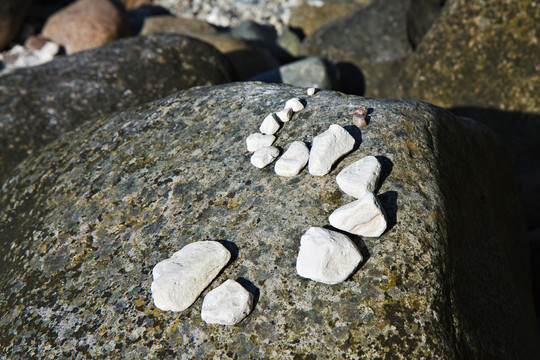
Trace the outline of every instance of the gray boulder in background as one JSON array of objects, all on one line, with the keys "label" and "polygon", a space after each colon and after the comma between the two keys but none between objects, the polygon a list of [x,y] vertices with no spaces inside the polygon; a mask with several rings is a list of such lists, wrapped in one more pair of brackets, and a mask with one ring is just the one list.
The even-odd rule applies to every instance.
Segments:
[{"label": "gray boulder in background", "polygon": [[[459,120],[441,108],[411,100],[370,99],[322,90],[308,98],[305,89],[256,83],[241,83],[192,89],[85,124],[27,159],[3,185],[0,197],[0,338],[2,355],[13,360],[38,356],[62,359],[84,357],[167,358],[289,358],[500,359],[531,359],[537,339],[531,296],[529,257],[522,216],[508,156],[483,125]],[[301,237],[311,227],[328,226],[328,216],[337,208],[355,199],[340,191],[335,177],[343,168],[368,155],[377,156],[384,169],[378,194],[388,217],[389,229],[379,238],[352,237],[365,260],[349,280],[337,285],[320,284],[296,275],[295,264]],[[329,175],[314,178],[305,170],[293,178],[278,177],[271,166],[261,170],[251,166],[245,140],[268,114],[279,109],[292,97],[301,97],[307,105],[278,131],[275,145],[284,148],[292,141],[310,141],[336,122],[355,135],[356,149],[342,160]],[[219,240],[229,248],[234,259],[193,305],[182,313],[160,311],[151,303],[152,267],[190,243],[201,240]],[[238,279],[257,295],[253,312],[235,327],[205,325],[200,316],[203,296],[227,279]],[[361,107],[369,109],[369,125],[360,131],[350,126],[353,111]]]},{"label": "gray boulder in background", "polygon": [[194,86],[224,83],[231,80],[231,70],[228,59],[212,46],[191,38],[175,35],[151,35],[120,40],[96,49],[69,56],[58,58],[51,62],[38,67],[23,69],[0,78],[0,182],[6,178],[10,170],[27,155],[34,153],[42,146],[87,120],[112,112],[166,96],[178,90]]}]

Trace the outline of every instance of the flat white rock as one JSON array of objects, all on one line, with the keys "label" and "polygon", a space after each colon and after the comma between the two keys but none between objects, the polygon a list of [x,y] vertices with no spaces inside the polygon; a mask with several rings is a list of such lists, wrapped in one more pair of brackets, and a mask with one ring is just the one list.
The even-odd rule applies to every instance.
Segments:
[{"label": "flat white rock", "polygon": [[285,108],[292,108],[293,111],[296,112],[300,111],[304,109],[304,105],[301,102],[299,98],[292,98],[287,101],[285,105]]},{"label": "flat white rock", "polygon": [[306,92],[308,96],[311,96],[315,94],[316,92],[316,88],[312,87],[310,88],[308,88]]},{"label": "flat white rock", "polygon": [[362,261],[362,256],[355,244],[345,235],[337,232],[318,227],[311,227],[301,238],[299,253],[297,258],[296,267],[299,276],[323,283],[328,284],[337,284],[346,280],[354,271]]},{"label": "flat white rock", "polygon": [[251,162],[255,167],[259,168],[263,168],[274,161],[279,155],[279,149],[275,147],[271,146],[267,146],[255,151],[251,157]]},{"label": "flat white rock", "polygon": [[372,193],[366,193],[362,198],[339,208],[332,213],[329,217],[330,224],[336,228],[358,235],[368,237],[378,237],[386,230],[387,224],[385,211],[377,197]]},{"label": "flat white rock", "polygon": [[284,109],[276,113],[275,113],[279,120],[285,123],[286,122],[290,121],[293,113],[293,109],[289,107],[285,107]]},{"label": "flat white rock", "polygon": [[342,127],[336,124],[332,124],[327,131],[314,137],[309,159],[308,169],[310,174],[317,176],[323,176],[330,172],[332,166],[339,158],[348,153],[354,148],[355,142],[354,138]]},{"label": "flat white rock", "polygon": [[250,152],[254,152],[262,148],[267,146],[271,146],[274,142],[276,138],[274,135],[267,135],[259,133],[255,133],[248,136],[246,140],[247,150]]},{"label": "flat white rock", "polygon": [[153,269],[153,281],[151,285],[152,296],[154,301],[155,306],[162,310],[179,311],[183,311],[189,307],[227,264],[231,256],[228,250],[218,242],[212,241],[200,241],[187,245],[167,259],[158,263]]},{"label": "flat white rock", "polygon": [[282,176],[291,177],[297,175],[304,168],[308,161],[309,157],[309,150],[304,142],[298,141],[294,141],[289,147],[285,153],[276,161],[275,166],[275,170],[276,174]]},{"label": "flat white rock", "polygon": [[276,118],[276,117],[275,113],[271,113],[264,119],[259,129],[261,133],[268,135],[272,135],[276,133],[279,129],[281,125],[279,121]]},{"label": "flat white rock", "polygon": [[211,324],[232,325],[236,324],[242,320],[251,312],[253,305],[253,295],[237,282],[229,279],[219,286],[208,293],[205,297],[202,304],[201,317],[205,322]]},{"label": "flat white rock", "polygon": [[381,165],[375,156],[367,156],[344,168],[336,177],[336,181],[341,190],[347,194],[352,196],[358,199],[364,196],[368,192],[374,192],[378,182],[381,170]]}]

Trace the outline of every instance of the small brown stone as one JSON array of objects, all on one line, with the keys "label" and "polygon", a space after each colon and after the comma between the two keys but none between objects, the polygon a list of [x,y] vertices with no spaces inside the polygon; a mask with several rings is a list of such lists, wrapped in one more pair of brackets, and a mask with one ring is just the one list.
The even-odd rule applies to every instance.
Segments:
[{"label": "small brown stone", "polygon": [[355,109],[354,113],[352,121],[353,121],[353,124],[359,128],[362,128],[368,125],[368,123],[366,117],[367,113],[367,109],[365,108],[360,108],[356,110]]}]

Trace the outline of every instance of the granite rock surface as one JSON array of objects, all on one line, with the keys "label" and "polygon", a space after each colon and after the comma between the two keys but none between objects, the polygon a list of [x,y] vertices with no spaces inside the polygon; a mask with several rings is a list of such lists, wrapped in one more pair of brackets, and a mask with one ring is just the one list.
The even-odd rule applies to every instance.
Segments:
[{"label": "granite rock surface", "polygon": [[51,62],[37,67],[18,70],[8,75],[0,77],[0,181],[4,180],[12,168],[24,157],[35,152],[42,146],[87,120],[98,117],[104,114],[163,97],[181,89],[199,85],[217,84],[230,81],[232,72],[228,61],[217,49],[197,40],[176,35],[153,35],[120,40],[97,49],[69,56],[58,58]]},{"label": "granite rock surface", "polygon": [[[490,132],[477,123],[461,121],[445,110],[417,101],[370,99],[321,90],[306,100],[306,108],[295,115],[294,126],[284,127],[275,143],[282,148],[294,140],[309,141],[335,123],[347,126],[355,109],[370,108],[370,125],[362,129],[362,142],[326,176],[313,177],[305,171],[293,178],[278,177],[271,166],[262,170],[251,166],[244,141],[265,115],[280,108],[286,99],[304,96],[305,89],[257,83],[242,83],[189,89],[160,100],[85,123],[74,132],[66,134],[34,156],[28,157],[0,189],[0,338],[2,355],[9,359],[98,357],[110,358],[120,353],[126,358],[176,358],[347,359],[374,358],[413,359],[464,359],[509,358],[530,359],[536,340],[530,290],[528,250],[509,160]],[[334,178],[343,168],[368,155],[381,156],[383,182],[378,194],[389,218],[389,229],[378,239],[351,237],[365,260],[347,282],[330,286],[298,277],[294,269],[301,236],[312,226],[325,227],[330,212],[354,199],[340,191]],[[150,289],[153,266],[187,244],[199,240],[220,240],[230,251],[233,259],[214,282],[245,277],[260,292],[252,313],[235,327],[208,326],[200,318],[202,296],[182,314],[161,311],[153,305]]]}]

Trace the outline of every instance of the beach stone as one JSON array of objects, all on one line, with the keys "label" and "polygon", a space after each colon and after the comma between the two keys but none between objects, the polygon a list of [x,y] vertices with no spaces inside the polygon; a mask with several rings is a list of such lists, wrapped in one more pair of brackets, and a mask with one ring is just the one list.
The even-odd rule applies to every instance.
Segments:
[{"label": "beach stone", "polygon": [[272,113],[268,115],[267,115],[263,121],[259,129],[261,133],[262,133],[266,135],[272,135],[276,133],[280,128],[281,124],[277,117],[276,113]]},{"label": "beach stone", "polygon": [[224,282],[223,284],[209,292],[205,297],[202,306],[201,317],[205,322],[210,324],[231,325],[235,325],[245,318],[251,312],[253,305],[253,295],[237,282],[230,279]]},{"label": "beach stone", "polygon": [[298,175],[300,172],[306,165],[309,159],[309,150],[304,142],[300,141],[295,141],[290,144],[286,152],[276,161],[275,166],[275,171],[277,175],[281,176],[290,177]]},{"label": "beach stone", "polygon": [[304,105],[300,100],[299,98],[295,97],[296,98],[292,98],[286,101],[285,106],[285,108],[290,108],[294,111],[292,112],[298,112],[304,109]]},{"label": "beach stone", "polygon": [[301,43],[302,41],[299,35],[294,31],[288,27],[284,27],[282,31],[277,40],[278,47],[280,47],[293,58],[297,58],[301,56]]},{"label": "beach stone", "polygon": [[323,89],[336,89],[338,82],[338,71],[332,63],[325,59],[317,57],[309,57],[279,67],[257,75],[249,79],[249,81],[259,81],[275,83],[284,83],[299,87],[315,87]]},{"label": "beach stone", "polygon": [[318,135],[314,138],[309,158],[308,168],[311,175],[322,176],[329,173],[334,163],[340,158],[351,151],[355,144],[355,139],[342,126],[333,123],[324,133]]},{"label": "beach stone", "polygon": [[240,23],[231,29],[230,33],[239,37],[244,40],[265,43],[274,43],[277,38],[277,33],[274,27],[270,25],[260,24],[251,20],[247,20]]},{"label": "beach stone", "polygon": [[126,9],[133,9],[138,8],[144,6],[151,5],[152,1],[153,0],[121,0],[121,2]]},{"label": "beach stone", "polygon": [[276,138],[274,135],[267,135],[259,133],[255,133],[248,136],[246,140],[247,150],[250,152],[254,152],[264,147],[271,146],[274,142]]},{"label": "beach stone", "polygon": [[42,32],[43,36],[63,46],[67,54],[71,54],[82,51],[98,47],[117,39],[129,35],[129,25],[125,10],[121,5],[110,0],[77,0],[49,17],[43,28]]},{"label": "beach stone", "polygon": [[17,70],[10,74],[0,77],[0,183],[9,175],[9,171],[26,156],[36,152],[43,146],[88,120],[155,99],[164,97],[178,90],[194,86],[229,82],[232,76],[232,71],[226,58],[213,47],[196,40],[176,35],[152,35],[121,40],[87,52],[64,57],[58,57],[46,64],[36,67]]},{"label": "beach stone", "polygon": [[275,113],[275,115],[282,123],[288,122],[291,120],[293,113],[293,109],[290,107],[285,107],[285,108]]},{"label": "beach stone", "polygon": [[[352,111],[361,107],[370,109],[370,125],[362,130],[362,144],[335,166],[336,173],[367,155],[387,157],[379,196],[388,216],[388,230],[378,239],[348,235],[361,253],[364,262],[346,282],[330,286],[297,276],[295,265],[302,235],[311,227],[328,227],[328,214],[351,200],[337,185],[334,176],[316,177],[304,171],[294,178],[278,177],[272,169],[258,169],[250,165],[244,142],[265,115],[283,107],[284,100],[305,95],[305,88],[258,83],[229,83],[224,85],[189,88],[168,97],[88,121],[26,159],[0,187],[0,339],[3,357],[10,359],[98,357],[135,359],[154,358],[218,359],[237,358],[306,359],[311,353],[322,359],[384,358],[421,359],[533,359],[538,338],[532,301],[528,246],[509,157],[492,133],[479,123],[461,121],[448,111],[421,101],[365,98],[321,89],[295,117],[294,125],[283,128],[275,145],[284,148],[293,141],[309,141],[335,123],[347,127]],[[155,308],[150,290],[154,265],[197,240],[220,240],[234,259],[213,282],[217,285],[228,279],[249,279],[260,295],[252,313],[235,327],[211,326],[201,320],[201,306],[208,289],[182,314]]]},{"label": "beach stone", "polygon": [[32,0],[3,0],[0,4],[0,50],[6,49],[17,35],[25,18]]},{"label": "beach stone", "polygon": [[152,295],[155,306],[161,310],[176,311],[183,311],[192,305],[205,288],[210,284],[222,269],[226,266],[232,256],[227,249],[217,241],[199,241],[187,245],[180,250],[176,252],[169,258],[158,263],[153,269],[153,281],[151,286]]},{"label": "beach stone", "polygon": [[360,199],[336,209],[329,217],[330,224],[336,228],[354,234],[367,237],[378,237],[383,234],[387,227],[387,223],[385,211],[377,197],[372,193],[368,192]]},{"label": "beach stone", "polygon": [[378,0],[326,25],[305,38],[302,44],[304,55],[324,57],[336,64],[344,64],[340,70],[340,75],[344,82],[339,87],[352,91],[358,91],[360,95],[379,97],[385,97],[388,92],[396,92],[393,88],[404,61],[412,53],[412,48],[408,38],[406,23],[407,2],[399,0]]},{"label": "beach stone", "polygon": [[299,276],[323,283],[328,284],[338,284],[344,281],[354,272],[361,262],[363,258],[360,252],[355,245],[346,235],[318,227],[312,227],[301,237],[299,250],[296,265],[296,269]]},{"label": "beach stone", "polygon": [[341,171],[336,177],[336,181],[341,190],[347,194],[358,199],[362,198],[367,192],[375,192],[381,171],[381,165],[375,156],[367,156],[350,165]]},{"label": "beach stone", "polygon": [[410,41],[415,48],[420,43],[424,36],[436,20],[440,14],[445,1],[446,0],[410,0],[409,3],[406,14],[407,18],[407,29]]},{"label": "beach stone", "polygon": [[177,17],[170,15],[160,15],[156,16],[150,16],[144,19],[144,22],[141,31],[141,35],[170,33],[171,34],[189,35],[191,32],[195,35],[198,33],[218,33],[217,29],[212,25],[204,21],[193,19],[189,19]]},{"label": "beach stone", "polygon": [[250,160],[253,165],[258,168],[264,168],[275,160],[279,155],[279,149],[273,146],[266,146],[254,152]]}]

